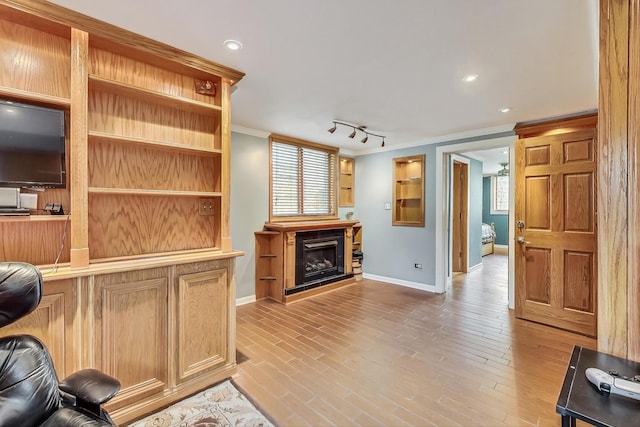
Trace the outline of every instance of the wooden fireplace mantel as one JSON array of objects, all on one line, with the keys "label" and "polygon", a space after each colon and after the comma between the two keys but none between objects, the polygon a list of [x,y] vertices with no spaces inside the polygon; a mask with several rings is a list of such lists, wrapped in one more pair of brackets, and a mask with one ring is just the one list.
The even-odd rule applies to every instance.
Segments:
[{"label": "wooden fireplace mantel", "polygon": [[295,249],[296,233],[301,232],[320,230],[344,230],[344,272],[350,275],[353,271],[352,266],[353,232],[354,227],[360,227],[358,220],[323,220],[321,221],[273,222],[266,222],[263,230],[255,232],[256,253],[256,299],[269,298],[285,304],[342,287],[356,283],[353,277],[289,295],[285,295],[285,290],[295,286],[295,271],[296,253]]},{"label": "wooden fireplace mantel", "polygon": [[282,232],[287,231],[307,231],[325,229],[344,229],[351,228],[360,222],[356,220],[323,220],[321,221],[308,221],[286,222],[265,222],[264,228],[267,230],[280,231]]}]

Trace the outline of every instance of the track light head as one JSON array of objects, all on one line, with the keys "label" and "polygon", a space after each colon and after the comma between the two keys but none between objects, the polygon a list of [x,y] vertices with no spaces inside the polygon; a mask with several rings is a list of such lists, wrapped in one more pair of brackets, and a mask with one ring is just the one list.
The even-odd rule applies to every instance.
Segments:
[{"label": "track light head", "polygon": [[332,134],[336,131],[337,127],[336,123],[334,121],[334,124],[332,128],[328,129],[328,132]]},{"label": "track light head", "polygon": [[381,147],[384,147],[385,145],[384,137],[382,140]]},{"label": "track light head", "polygon": [[362,143],[366,143],[368,139],[368,135],[364,135],[366,136],[361,140]]},{"label": "track light head", "polygon": [[356,133],[355,127],[353,131],[349,136],[349,138],[353,139],[355,137]]}]

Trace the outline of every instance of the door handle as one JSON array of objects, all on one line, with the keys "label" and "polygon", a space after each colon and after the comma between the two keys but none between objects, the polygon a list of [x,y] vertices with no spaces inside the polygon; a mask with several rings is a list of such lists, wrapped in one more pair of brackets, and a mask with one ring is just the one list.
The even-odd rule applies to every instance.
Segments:
[{"label": "door handle", "polygon": [[528,241],[527,242],[523,236],[518,236],[517,238],[517,242],[521,244],[525,244],[524,245],[531,243]]}]

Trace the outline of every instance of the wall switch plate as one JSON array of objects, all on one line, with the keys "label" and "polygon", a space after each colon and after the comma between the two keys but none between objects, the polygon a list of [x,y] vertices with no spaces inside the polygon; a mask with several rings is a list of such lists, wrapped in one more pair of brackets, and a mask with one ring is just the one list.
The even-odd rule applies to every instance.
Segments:
[{"label": "wall switch plate", "polygon": [[213,216],[214,214],[215,203],[214,199],[200,199],[199,202],[199,215],[204,216]]},{"label": "wall switch plate", "polygon": [[414,266],[414,268],[418,269],[422,269],[422,264],[420,263],[415,263]]},{"label": "wall switch plate", "polygon": [[391,204],[387,202],[387,203],[384,204],[384,209],[387,210],[391,210]]}]

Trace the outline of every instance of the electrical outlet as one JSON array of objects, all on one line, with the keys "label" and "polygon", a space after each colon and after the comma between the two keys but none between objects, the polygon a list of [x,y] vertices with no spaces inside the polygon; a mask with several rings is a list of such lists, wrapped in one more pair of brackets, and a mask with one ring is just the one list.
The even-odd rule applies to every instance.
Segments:
[{"label": "electrical outlet", "polygon": [[214,210],[215,204],[214,199],[200,199],[199,204],[199,215],[204,216],[213,216],[214,214]]},{"label": "electrical outlet", "polygon": [[422,264],[420,263],[415,263],[414,266],[414,268],[418,269],[422,269]]}]

